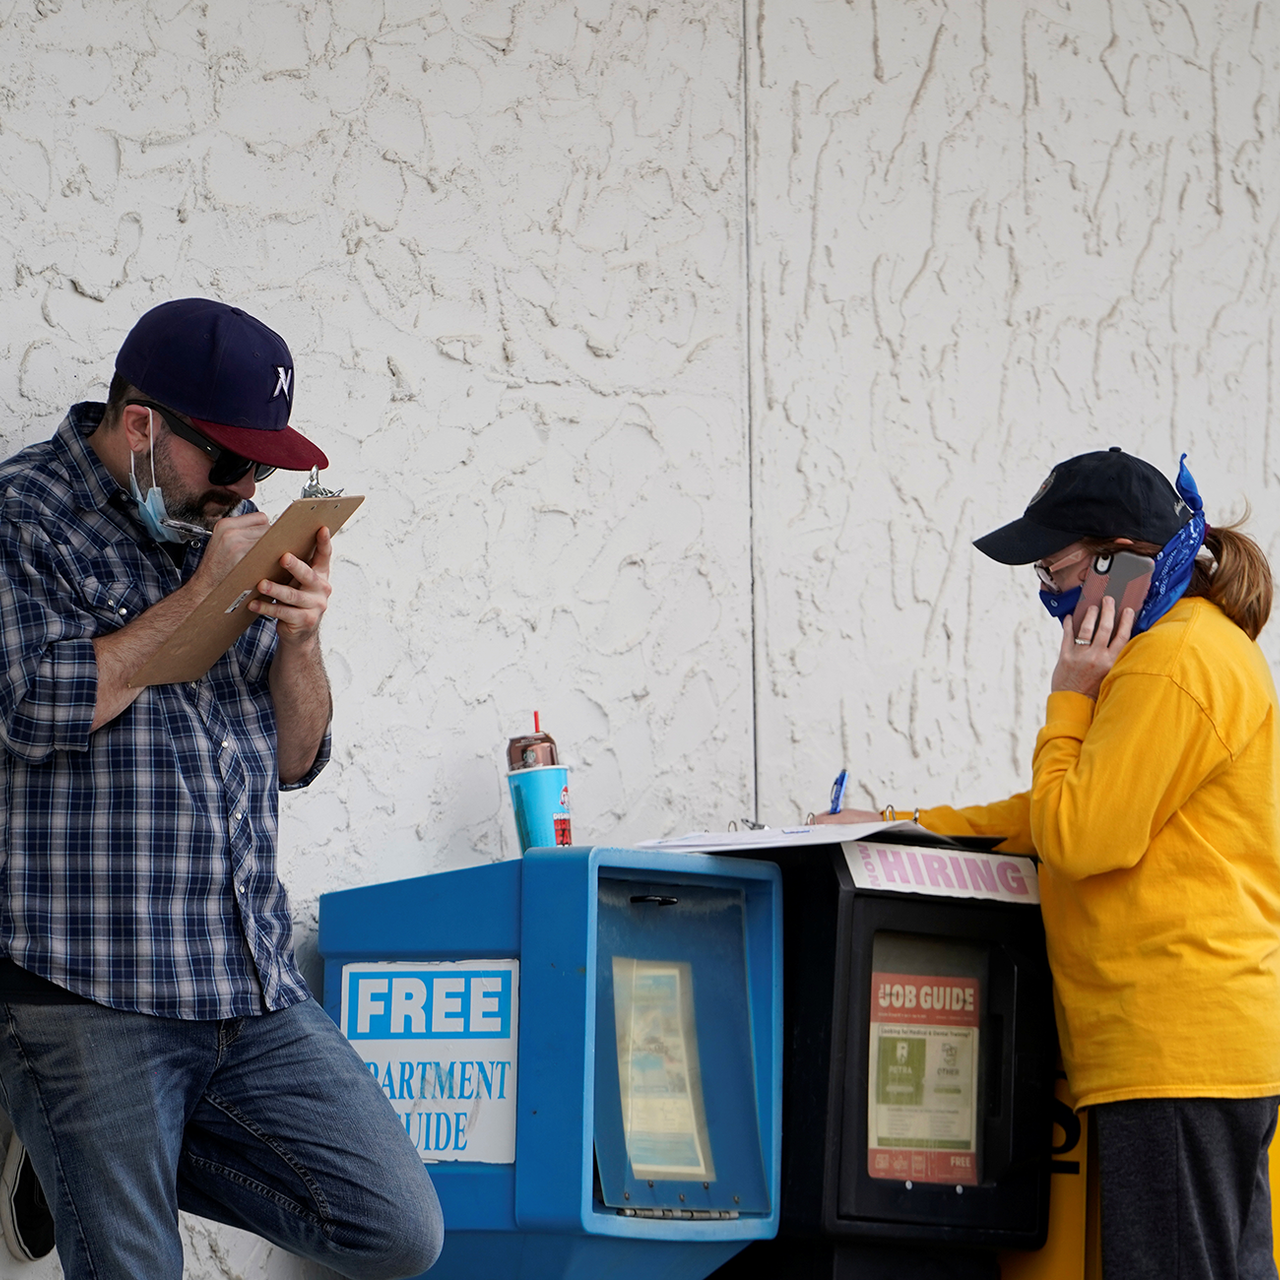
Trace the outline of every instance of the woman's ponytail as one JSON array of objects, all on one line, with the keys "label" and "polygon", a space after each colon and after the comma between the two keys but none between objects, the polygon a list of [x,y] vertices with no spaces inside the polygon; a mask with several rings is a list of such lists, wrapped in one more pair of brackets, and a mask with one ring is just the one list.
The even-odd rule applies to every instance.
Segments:
[{"label": "woman's ponytail", "polygon": [[1247,511],[1244,519],[1230,526],[1208,528],[1203,547],[1213,559],[1197,558],[1186,597],[1202,597],[1215,604],[1252,639],[1256,639],[1268,620],[1272,605],[1273,581],[1266,555],[1254,540],[1239,530],[1248,517]]}]

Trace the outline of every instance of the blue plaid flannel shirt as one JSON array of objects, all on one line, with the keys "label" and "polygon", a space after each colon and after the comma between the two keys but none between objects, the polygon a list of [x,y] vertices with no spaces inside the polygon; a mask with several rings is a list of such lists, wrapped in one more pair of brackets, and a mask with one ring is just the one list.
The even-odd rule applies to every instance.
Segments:
[{"label": "blue plaid flannel shirt", "polygon": [[[289,901],[276,873],[277,790],[276,722],[267,679],[276,644],[274,624],[258,619],[202,680],[149,688],[119,717],[90,734],[98,680],[92,638],[123,626],[185,582],[198,565],[204,544],[188,546],[181,572],[135,517],[135,507],[86,443],[105,406],[84,402],[73,407],[51,440],[29,447],[0,465],[0,787],[0,955],[65,988],[110,1007],[169,1017],[207,1019],[260,1013],[298,1003],[310,995],[294,961]],[[315,763],[295,787],[306,786],[329,759],[328,734]]]}]

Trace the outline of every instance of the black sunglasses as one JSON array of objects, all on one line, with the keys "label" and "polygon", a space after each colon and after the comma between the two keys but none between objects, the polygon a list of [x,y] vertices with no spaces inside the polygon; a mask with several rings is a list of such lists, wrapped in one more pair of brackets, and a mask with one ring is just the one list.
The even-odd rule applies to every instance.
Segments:
[{"label": "black sunglasses", "polygon": [[208,478],[210,484],[223,487],[236,483],[252,470],[255,482],[260,482],[277,470],[274,465],[255,462],[218,445],[189,424],[176,417],[173,413],[157,403],[145,400],[128,400],[125,404],[145,407],[159,413],[172,432],[200,449],[209,456],[212,462]]}]

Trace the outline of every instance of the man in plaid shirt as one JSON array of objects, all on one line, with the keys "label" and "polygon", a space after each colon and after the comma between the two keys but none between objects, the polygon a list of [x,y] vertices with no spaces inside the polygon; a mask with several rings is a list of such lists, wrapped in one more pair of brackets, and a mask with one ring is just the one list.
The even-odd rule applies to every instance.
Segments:
[{"label": "man in plaid shirt", "polygon": [[260,616],[202,680],[134,689],[127,682],[269,527],[250,500],[271,470],[327,466],[323,453],[288,425],[294,389],[292,360],[284,340],[244,312],[207,299],[180,299],[144,314],[121,347],[107,404],[76,404],[53,436],[0,464],[0,780],[6,821],[0,831],[0,1093],[18,1134],[6,1166],[0,1216],[20,1257],[48,1251],[30,1217],[44,1187],[65,1275],[157,1280],[182,1276],[179,1208],[250,1230],[350,1277],[415,1276],[433,1263],[443,1238],[439,1205],[419,1157],[379,1087],[310,994],[294,962],[287,896],[276,875],[277,790],[306,787],[326,764],[331,703],[317,633],[329,596],[330,536],[322,529],[311,562],[283,557],[293,581],[248,606]]}]

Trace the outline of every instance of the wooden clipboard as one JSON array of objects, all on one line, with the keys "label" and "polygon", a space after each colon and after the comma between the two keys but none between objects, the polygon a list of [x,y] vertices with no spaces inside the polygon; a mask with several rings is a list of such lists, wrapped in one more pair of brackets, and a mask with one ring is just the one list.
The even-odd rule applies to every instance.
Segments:
[{"label": "wooden clipboard", "polygon": [[363,496],[296,499],[268,529],[262,537],[150,659],[129,680],[130,688],[199,680],[259,615],[248,609],[249,602],[262,596],[256,585],[264,579],[283,584],[293,576],[278,563],[287,551],[308,562],[313,554],[318,530],[323,527],[335,534],[364,500]]}]

